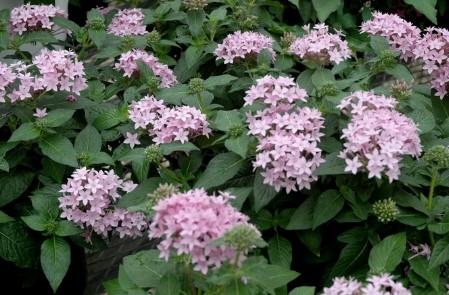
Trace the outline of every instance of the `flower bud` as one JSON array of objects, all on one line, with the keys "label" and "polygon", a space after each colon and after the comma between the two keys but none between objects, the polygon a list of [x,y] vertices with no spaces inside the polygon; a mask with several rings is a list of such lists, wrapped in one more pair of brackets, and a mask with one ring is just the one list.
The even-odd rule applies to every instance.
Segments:
[{"label": "flower bud", "polygon": [[408,98],[412,93],[411,88],[409,83],[408,83],[404,80],[397,80],[393,82],[391,86],[392,95],[400,100],[402,100]]},{"label": "flower bud", "polygon": [[158,164],[162,161],[163,157],[163,156],[159,147],[160,146],[154,145],[150,145],[144,151],[146,159],[152,163]]},{"label": "flower bud", "polygon": [[238,137],[243,134],[244,130],[244,128],[240,125],[236,126],[234,126],[229,129],[229,134],[231,138],[235,138]]},{"label": "flower bud", "polygon": [[184,0],[183,3],[185,7],[189,10],[199,10],[203,9],[208,5],[208,1],[206,0]]},{"label": "flower bud", "polygon": [[259,231],[254,225],[250,224],[237,224],[232,228],[225,233],[223,237],[224,244],[231,247],[240,252],[245,252],[253,248],[258,247],[264,247],[266,244],[261,237],[261,233]]},{"label": "flower bud", "polygon": [[161,81],[159,80],[161,79],[155,76],[151,76],[153,77],[148,78],[146,82],[146,83],[148,87],[151,91],[153,93],[157,91],[159,89]]},{"label": "flower bud", "polygon": [[388,223],[394,221],[399,213],[399,211],[396,205],[395,201],[390,198],[386,199],[385,199],[377,201],[372,205],[373,212],[374,214],[380,222],[384,223]]},{"label": "flower bud", "polygon": [[205,90],[204,85],[204,80],[200,78],[192,78],[189,83],[189,90],[193,93],[200,93]]},{"label": "flower bud", "polygon": [[318,95],[319,97],[330,96],[336,95],[338,92],[338,90],[334,83],[329,83],[322,86],[318,89]]},{"label": "flower bud", "polygon": [[88,27],[93,30],[99,31],[100,30],[104,30],[105,28],[104,20],[103,19],[99,17],[96,17],[88,21]]},{"label": "flower bud", "polygon": [[179,192],[179,191],[178,187],[172,184],[165,183],[163,184],[159,184],[158,188],[154,191],[153,192],[148,194],[148,196],[150,199],[150,204],[151,208],[155,206],[160,201],[164,199],[168,198],[173,194]]},{"label": "flower bud", "polygon": [[281,43],[282,48],[284,48],[288,49],[293,42],[295,41],[296,37],[294,33],[290,32],[284,32],[284,33],[280,40],[280,45]]},{"label": "flower bud", "polygon": [[131,50],[135,45],[135,41],[133,37],[128,35],[123,37],[121,41],[120,48],[124,50],[125,51]]},{"label": "flower bud", "polygon": [[442,169],[449,168],[449,148],[442,145],[438,145],[432,147],[424,154],[423,159],[427,164],[433,168],[440,169]]},{"label": "flower bud", "polygon": [[150,45],[157,44],[161,39],[161,37],[158,31],[156,30],[152,30],[154,31],[149,32],[146,37],[147,44]]}]

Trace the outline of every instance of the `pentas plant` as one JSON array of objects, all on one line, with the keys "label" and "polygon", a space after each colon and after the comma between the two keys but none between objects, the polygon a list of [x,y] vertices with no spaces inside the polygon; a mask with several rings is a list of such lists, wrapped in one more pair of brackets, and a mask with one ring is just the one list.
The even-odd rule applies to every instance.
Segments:
[{"label": "pentas plant", "polygon": [[[106,294],[249,294],[253,295],[368,294],[447,294],[449,259],[448,220],[449,106],[444,97],[447,91],[446,63],[447,29],[413,24],[395,14],[378,11],[380,3],[356,8],[341,1],[153,1],[140,5],[99,8],[89,11],[84,27],[72,22],[58,7],[25,5],[0,14],[0,49],[7,50],[0,64],[0,257],[7,262],[5,273],[19,273],[38,281],[24,292],[46,284],[55,292],[69,293],[82,285],[72,275],[83,261],[76,253],[100,251],[120,239],[138,238],[148,242],[148,249],[126,256],[119,267],[118,278],[103,282]],[[433,21],[432,12],[426,9],[424,15]],[[56,32],[71,32],[63,39]],[[28,52],[29,44],[36,44],[34,52]],[[18,280],[5,279],[6,286]]]}]

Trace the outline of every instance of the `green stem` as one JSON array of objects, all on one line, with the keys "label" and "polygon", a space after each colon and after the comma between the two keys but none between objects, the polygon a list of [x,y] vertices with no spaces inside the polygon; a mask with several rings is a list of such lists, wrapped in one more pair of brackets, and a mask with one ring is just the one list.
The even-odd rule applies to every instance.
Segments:
[{"label": "green stem", "polygon": [[197,96],[201,112],[204,114],[206,114],[206,111],[203,98],[201,94],[199,93],[197,93]]},{"label": "green stem", "polygon": [[[427,207],[429,210],[429,212],[432,208],[433,204],[432,205],[433,200],[434,190],[436,185],[436,181],[438,176],[438,171],[436,168],[432,168],[432,172],[430,186],[428,197]],[[429,236],[432,247],[433,246],[435,245],[435,241],[433,232],[429,230]]]},{"label": "green stem", "polygon": [[190,265],[185,266],[187,267],[187,273],[189,284],[191,289],[192,295],[197,295],[196,289],[194,285],[193,279],[193,275],[192,268],[191,269]]}]

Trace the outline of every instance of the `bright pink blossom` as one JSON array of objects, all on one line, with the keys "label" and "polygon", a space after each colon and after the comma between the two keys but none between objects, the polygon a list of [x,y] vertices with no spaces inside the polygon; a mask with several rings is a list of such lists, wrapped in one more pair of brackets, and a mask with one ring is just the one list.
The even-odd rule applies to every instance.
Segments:
[{"label": "bright pink blossom", "polygon": [[330,33],[327,25],[323,24],[315,24],[311,30],[310,25],[304,25],[305,35],[295,40],[289,47],[289,52],[304,60],[326,65],[332,63],[337,64],[351,57],[351,50],[349,49],[347,41],[342,39],[342,33],[338,32],[334,33]]},{"label": "bright pink blossom", "polygon": [[142,9],[135,8],[133,9],[124,9],[119,11],[113,18],[110,24],[107,29],[108,32],[117,36],[138,35],[143,35],[147,33],[146,28],[144,21],[145,16],[144,15]]},{"label": "bright pink blossom", "polygon": [[132,237],[141,236],[143,231],[148,227],[147,222],[143,213],[135,212],[130,212],[124,209],[113,206],[117,200],[121,198],[121,194],[132,191],[137,185],[130,180],[123,180],[116,175],[113,170],[106,171],[90,169],[83,167],[75,171],[67,181],[67,183],[62,185],[61,191],[62,195],[59,200],[62,211],[61,217],[74,222],[82,228],[89,232],[93,231],[107,238],[109,232],[116,231],[122,237],[128,236]]},{"label": "bright pink blossom", "polygon": [[[248,220],[247,216],[239,212],[229,204],[229,200],[233,197],[228,194],[224,193],[214,196],[210,196],[202,189],[195,189],[186,192],[173,194],[170,198],[161,200],[154,208],[155,212],[154,219],[150,226],[149,237],[154,238],[161,239],[158,247],[162,257],[167,259],[174,254],[179,255],[186,254],[190,255],[194,269],[206,274],[210,267],[219,267],[225,262],[233,262],[236,256],[236,250],[227,245],[217,246],[212,243],[220,238],[229,230],[239,224],[247,224]],[[241,253],[240,257],[240,261],[244,261],[246,253]]]},{"label": "bright pink blossom", "polygon": [[11,32],[21,35],[25,32],[30,31],[35,31],[44,29],[49,30],[53,30],[55,25],[51,18],[56,16],[61,17],[66,17],[66,13],[61,9],[52,5],[36,5],[26,4],[12,9],[10,17],[9,24]]},{"label": "bright pink blossom", "polygon": [[161,88],[167,88],[177,84],[177,80],[172,70],[169,69],[167,65],[160,63],[157,57],[144,51],[140,49],[134,49],[121,55],[118,61],[115,65],[115,68],[123,71],[126,77],[130,77],[134,74],[137,74],[139,70],[138,67],[137,61],[140,60],[144,63],[151,69],[155,76],[159,77],[161,80]]},{"label": "bright pink blossom", "polygon": [[236,31],[225,38],[222,43],[218,45],[214,52],[218,59],[216,60],[223,59],[225,64],[231,64],[235,62],[239,59],[245,59],[251,56],[257,55],[259,53],[265,48],[271,55],[274,61],[276,55],[273,49],[273,39],[262,34],[257,32],[246,32]]}]

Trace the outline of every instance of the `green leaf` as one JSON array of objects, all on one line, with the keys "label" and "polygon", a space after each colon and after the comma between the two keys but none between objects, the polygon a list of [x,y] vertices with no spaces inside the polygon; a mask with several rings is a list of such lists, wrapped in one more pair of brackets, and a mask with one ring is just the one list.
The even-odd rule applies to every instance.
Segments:
[{"label": "green leaf", "polygon": [[436,0],[404,0],[404,2],[415,7],[415,9],[422,13],[431,21],[435,24],[437,24],[437,19],[436,17],[437,11],[435,7],[437,2]]},{"label": "green leaf", "polygon": [[230,200],[231,205],[235,208],[239,210],[241,209],[244,203],[252,191],[252,187],[233,187],[225,189],[227,190],[224,191],[227,192],[231,195],[236,197],[235,198]]},{"label": "green leaf", "polygon": [[424,109],[417,109],[407,115],[416,123],[419,130],[420,134],[424,134],[431,131],[435,128],[436,124],[435,119],[432,113],[433,112],[428,111]]},{"label": "green leaf", "polygon": [[314,8],[317,13],[318,18],[320,22],[323,22],[328,18],[330,14],[334,12],[340,7],[342,3],[341,0],[312,0],[312,3]]},{"label": "green leaf", "polygon": [[39,142],[39,146],[43,154],[47,156],[55,162],[59,163],[73,167],[78,167],[76,153],[70,140],[58,134],[54,134],[40,140]]},{"label": "green leaf", "polygon": [[423,257],[419,256],[414,258],[410,261],[411,268],[414,272],[422,278],[429,283],[434,290],[437,291],[439,290],[439,286],[440,272],[439,268],[433,268],[429,267],[429,262]]},{"label": "green leaf", "polygon": [[129,278],[139,287],[144,288],[157,287],[160,281],[163,277],[173,266],[169,263],[159,257],[159,251],[155,250],[147,250],[145,251],[141,251],[133,255],[127,256],[123,259],[123,266]]},{"label": "green leaf", "polygon": [[51,218],[56,218],[59,214],[59,203],[58,199],[60,196],[59,189],[60,191],[60,185],[53,185],[51,186],[47,186],[39,190],[33,192],[31,198],[32,205],[35,210],[41,215],[47,216]]},{"label": "green leaf", "polygon": [[199,150],[199,148],[193,144],[194,143],[188,142],[182,143],[178,141],[177,141],[170,143],[166,144],[162,144],[160,145],[160,149],[163,155],[169,155],[173,153],[174,152],[180,151],[185,152],[187,153],[192,151]]},{"label": "green leaf", "polygon": [[298,237],[300,240],[306,247],[309,251],[318,257],[321,255],[321,234],[317,229],[316,231],[312,230],[307,230],[303,231],[297,233]]},{"label": "green leaf", "polygon": [[413,76],[410,72],[407,67],[401,64],[396,64],[392,68],[388,68],[384,71],[387,73],[391,75],[395,78],[399,80],[403,80],[409,83],[413,81],[414,77]]},{"label": "green leaf", "polygon": [[206,169],[196,182],[194,187],[197,188],[201,187],[207,189],[215,187],[223,184],[227,181],[234,177],[243,166],[244,162],[239,156],[234,153],[228,152],[230,153],[225,153],[219,154],[212,159],[208,164]]},{"label": "green leaf", "polygon": [[325,162],[320,165],[315,172],[315,175],[319,176],[324,175],[331,175],[348,174],[344,170],[346,166],[344,160],[338,157],[339,152],[335,152],[326,156],[325,161]]},{"label": "green leaf", "polygon": [[56,16],[52,18],[52,21],[58,26],[69,30],[75,34],[81,29],[79,25],[72,21],[68,19],[63,17],[58,17]]},{"label": "green leaf", "polygon": [[0,170],[7,172],[9,172],[9,164],[6,159],[2,158],[0,158]]},{"label": "green leaf", "polygon": [[292,290],[289,294],[290,295],[315,295],[315,287],[309,286],[301,286],[303,287],[298,287]]},{"label": "green leaf", "polygon": [[104,152],[95,152],[91,153],[88,153],[87,156],[87,161],[88,165],[103,164],[114,165],[114,161],[110,155]]},{"label": "green leaf", "polygon": [[441,239],[437,242],[432,250],[432,254],[430,258],[429,265],[430,268],[435,268],[449,261],[449,238],[444,238],[442,239]]},{"label": "green leaf", "polygon": [[192,67],[200,60],[203,53],[203,49],[202,47],[190,46],[190,48],[189,46],[185,52],[185,56],[188,69]]},{"label": "green leaf", "polygon": [[215,120],[214,119],[215,126],[218,130],[225,131],[229,131],[232,127],[241,126],[243,121],[243,120],[242,116],[240,112],[236,110],[231,110],[229,111],[218,111]]},{"label": "green leaf", "polygon": [[24,193],[31,183],[34,178],[34,173],[29,171],[17,170],[7,174],[0,175],[0,207],[1,207],[11,202],[19,197]]},{"label": "green leaf", "polygon": [[91,125],[87,125],[84,129],[80,131],[75,139],[74,148],[78,154],[83,153],[87,153],[91,152],[92,153],[101,151],[102,142],[102,138],[100,134],[95,127]]},{"label": "green leaf", "polygon": [[187,16],[186,21],[187,24],[189,29],[193,36],[198,36],[202,31],[203,23],[205,19],[205,14],[203,10],[193,10],[187,12]]},{"label": "green leaf", "polygon": [[248,281],[256,284],[262,287],[267,291],[273,294],[274,290],[285,285],[299,276],[299,273],[289,270],[277,265],[273,265],[267,264],[265,260],[258,257],[251,257],[246,260],[241,268],[245,277],[247,277]]},{"label": "green leaf", "polygon": [[93,124],[98,130],[102,130],[111,128],[117,125],[122,121],[121,114],[119,110],[115,108],[111,108],[103,112],[94,120]]},{"label": "green leaf", "polygon": [[167,275],[164,275],[161,279],[157,288],[157,290],[156,295],[179,295],[181,292],[181,284],[179,279],[175,276],[171,274]]},{"label": "green leaf", "polygon": [[268,255],[271,263],[286,268],[284,269],[289,269],[292,261],[292,246],[290,241],[281,236],[277,234],[268,242]]},{"label": "green leaf", "polygon": [[68,243],[63,239],[58,237],[53,236],[52,238],[46,240],[42,243],[41,250],[41,263],[42,269],[54,292],[57,290],[60,284],[65,276],[70,264],[71,259],[70,252],[70,247]]},{"label": "green leaf", "polygon": [[236,80],[238,78],[237,77],[227,74],[223,74],[225,75],[213,76],[212,76],[205,80],[204,83],[205,88],[209,90],[215,90],[213,89],[217,86],[220,86],[229,85],[231,82]]},{"label": "green leaf", "polygon": [[276,192],[276,191],[273,187],[263,183],[263,178],[259,171],[256,171],[253,187],[254,201],[254,210],[257,212],[265,206],[272,200],[274,199],[278,192]]},{"label": "green leaf", "polygon": [[225,147],[230,151],[235,153],[242,157],[244,160],[246,157],[250,141],[250,137],[245,133],[237,137],[232,137],[227,139],[224,143]]},{"label": "green leaf", "polygon": [[66,122],[71,119],[75,111],[74,110],[66,109],[55,109],[57,110],[50,111],[45,118],[41,119],[41,120],[45,122],[45,126],[48,127],[56,127],[60,126]]},{"label": "green leaf", "polygon": [[183,84],[179,84],[169,88],[165,88],[161,89],[156,93],[156,98],[160,99],[169,104],[180,105],[182,101],[182,98],[188,95],[190,95],[190,92],[188,86]]},{"label": "green leaf", "polygon": [[102,30],[98,30],[88,29],[88,33],[89,37],[93,42],[97,48],[98,48],[102,47],[105,41],[107,36],[106,31]]},{"label": "green leaf", "polygon": [[312,225],[313,223],[312,229],[316,228],[320,225],[328,221],[334,217],[340,212],[344,205],[344,199],[338,191],[334,190],[327,190],[320,195],[317,200],[313,213],[313,220]]},{"label": "green leaf", "polygon": [[36,231],[44,231],[46,227],[47,221],[42,215],[31,215],[29,216],[22,216],[21,218],[27,226]]},{"label": "green leaf", "polygon": [[313,212],[315,207],[316,199],[313,197],[309,197],[298,207],[292,215],[290,221],[287,226],[287,230],[300,230],[311,229],[313,225]]},{"label": "green leaf", "polygon": [[27,32],[24,36],[21,43],[23,44],[30,43],[39,42],[45,45],[45,44],[52,43],[57,43],[58,41],[53,35],[52,33],[44,31],[36,31],[34,32]]},{"label": "green leaf", "polygon": [[41,133],[40,129],[36,128],[33,123],[29,122],[27,123],[23,123],[19,128],[15,130],[8,141],[8,142],[27,141],[35,139],[39,137]]},{"label": "green leaf", "polygon": [[5,223],[15,221],[15,219],[11,217],[2,211],[0,211],[0,223]]},{"label": "green leaf", "polygon": [[226,7],[222,6],[212,11],[209,15],[209,19],[212,21],[216,21],[225,20],[227,12],[227,11]]},{"label": "green leaf", "polygon": [[62,237],[77,235],[81,233],[82,231],[82,229],[74,223],[67,220],[60,220],[58,224],[55,233],[56,235]]},{"label": "green leaf", "polygon": [[391,49],[390,48],[388,41],[384,37],[375,35],[374,36],[370,36],[370,45],[374,52],[379,55],[380,54],[384,51],[387,50]]},{"label": "green leaf", "polygon": [[392,273],[401,261],[406,248],[406,234],[403,232],[397,234],[391,235],[385,238],[380,242],[373,247],[369,255],[368,263],[371,271],[375,273],[387,272]]},{"label": "green leaf", "polygon": [[[368,248],[368,244],[367,240],[363,239],[364,240],[358,240],[350,243],[345,246],[340,253],[339,257],[337,261],[334,265],[329,276],[332,278],[341,276],[345,276],[351,274],[354,269],[360,261],[361,258],[365,257],[365,253]],[[366,263],[366,258],[365,259],[364,263]]]},{"label": "green leaf", "polygon": [[140,184],[132,191],[124,195],[118,202],[118,206],[126,208],[131,206],[135,206],[143,202],[148,199],[148,194],[153,192],[162,182],[162,179],[154,177],[146,180]]},{"label": "green leaf", "polygon": [[9,222],[5,223],[0,223],[0,257],[5,260],[12,262],[19,267],[24,268],[32,267],[35,265],[38,248],[36,244],[36,241],[24,225],[18,222]]},{"label": "green leaf", "polygon": [[335,82],[335,78],[332,72],[328,69],[323,68],[319,68],[312,74],[311,79],[312,82],[315,87],[319,88],[325,85],[332,84]]}]

